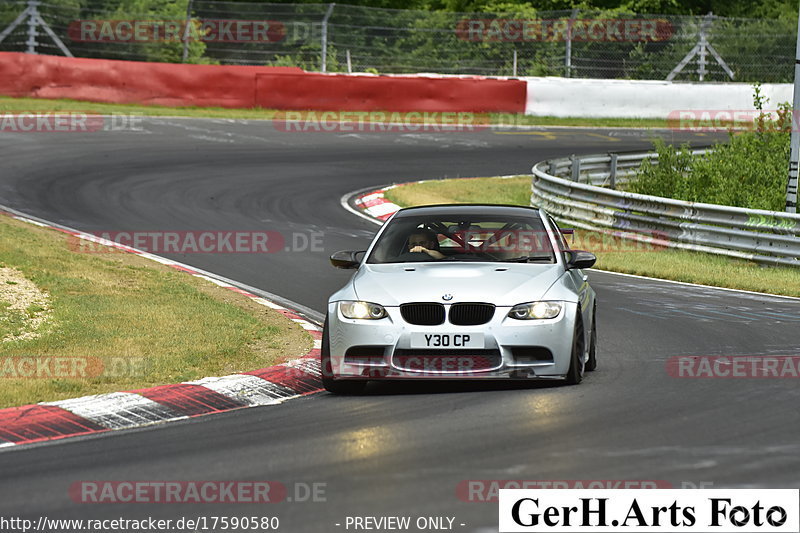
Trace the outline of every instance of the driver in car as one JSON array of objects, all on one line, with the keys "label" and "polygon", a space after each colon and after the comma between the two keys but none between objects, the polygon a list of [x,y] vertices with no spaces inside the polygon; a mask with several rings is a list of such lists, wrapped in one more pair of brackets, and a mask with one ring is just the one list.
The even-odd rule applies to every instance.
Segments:
[{"label": "driver in car", "polygon": [[431,257],[435,259],[442,259],[446,256],[439,251],[439,245],[437,237],[433,231],[427,230],[418,230],[411,234],[408,239],[409,252],[427,253]]}]

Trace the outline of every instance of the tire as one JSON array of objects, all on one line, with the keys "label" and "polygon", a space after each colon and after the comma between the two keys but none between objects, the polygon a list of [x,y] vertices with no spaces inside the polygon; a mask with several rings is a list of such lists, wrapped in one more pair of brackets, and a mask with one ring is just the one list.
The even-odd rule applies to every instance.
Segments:
[{"label": "tire", "polygon": [[573,340],[570,361],[570,365],[566,376],[566,385],[576,385],[582,382],[584,366],[582,361],[584,352],[584,336],[582,316],[579,308],[577,315],[573,336]]},{"label": "tire", "polygon": [[363,391],[366,385],[366,380],[336,380],[333,378],[330,354],[330,347],[328,317],[326,316],[323,328],[322,340],[320,353],[322,380],[323,388],[327,391],[334,394],[344,395],[357,394]]},{"label": "tire", "polygon": [[585,368],[586,371],[593,371],[597,369],[596,352],[596,304],[594,305],[592,315],[592,322],[589,343],[589,353]]}]

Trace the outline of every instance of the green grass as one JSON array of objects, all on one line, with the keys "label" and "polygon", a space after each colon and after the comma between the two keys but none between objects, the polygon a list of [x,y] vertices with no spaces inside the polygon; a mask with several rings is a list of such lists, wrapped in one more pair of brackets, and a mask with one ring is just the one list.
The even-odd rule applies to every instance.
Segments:
[{"label": "green grass", "polygon": [[[252,119],[270,120],[276,115],[276,110],[256,108],[252,109],[203,108],[193,107],[169,107],[132,104],[111,104],[58,99],[14,98],[0,95],[0,113],[39,112],[64,112],[73,111],[102,114],[129,114],[149,116],[171,116],[205,118]],[[492,124],[543,126],[612,127],[661,128],[668,127],[665,120],[655,119],[581,118],[535,117],[518,114],[497,113],[488,115]]]},{"label": "green grass", "polygon": [[[75,246],[68,235],[37,227],[0,215],[0,267],[13,267],[48,294],[53,319],[43,327],[39,338],[0,343],[0,407],[12,406],[106,392],[134,389],[256,369],[302,355],[312,347],[313,341],[303,329],[281,315],[238,294],[131,254],[118,252],[88,253]],[[105,372],[89,372],[76,378],[59,374],[52,377],[21,378],[19,362],[25,358],[81,358],[89,363],[89,368],[105,368]],[[14,323],[0,330],[1,336],[20,324]],[[13,320],[24,320],[23,313],[17,313]]]},{"label": "green grass", "polygon": [[0,339],[10,336],[16,336],[20,334],[25,323],[25,315],[22,311],[14,309],[10,309],[10,304],[0,300]]},{"label": "green grass", "polygon": [[[596,253],[599,258],[595,268],[651,277],[745,290],[800,297],[800,269],[785,267],[769,267],[750,262],[713,255],[667,248],[636,246],[629,241],[609,237],[599,233],[576,229],[573,239],[573,247],[587,249]],[[403,207],[418,205],[446,203],[477,203],[529,205],[530,191],[530,177],[522,176],[511,178],[490,178],[452,179],[404,185],[393,188],[386,192],[387,199]]]}]

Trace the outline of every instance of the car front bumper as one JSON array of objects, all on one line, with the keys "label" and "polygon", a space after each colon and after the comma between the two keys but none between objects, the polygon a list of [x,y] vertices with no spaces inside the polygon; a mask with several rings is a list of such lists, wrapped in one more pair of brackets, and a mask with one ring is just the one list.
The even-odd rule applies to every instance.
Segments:
[{"label": "car front bumper", "polygon": [[[344,318],[336,302],[331,302],[328,309],[328,332],[332,377],[338,379],[562,379],[568,373],[578,304],[562,301],[562,311],[555,319],[517,320],[506,316],[512,307],[497,307],[492,319],[488,323],[477,326],[457,326],[447,322],[436,326],[423,326],[410,324],[404,321],[398,307],[386,307],[388,317],[378,320],[361,320]],[[411,338],[413,333],[464,335],[483,334],[483,349],[459,348],[421,349],[412,347]]]}]

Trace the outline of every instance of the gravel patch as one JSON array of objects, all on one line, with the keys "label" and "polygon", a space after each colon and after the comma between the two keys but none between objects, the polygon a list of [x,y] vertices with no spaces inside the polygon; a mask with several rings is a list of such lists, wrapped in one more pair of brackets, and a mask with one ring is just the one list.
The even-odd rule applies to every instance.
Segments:
[{"label": "gravel patch", "polygon": [[39,331],[43,325],[50,321],[52,317],[49,295],[41,290],[31,281],[24,277],[22,273],[14,268],[2,267],[0,271],[0,331],[3,335],[1,341],[6,342],[34,339],[41,335]]}]

